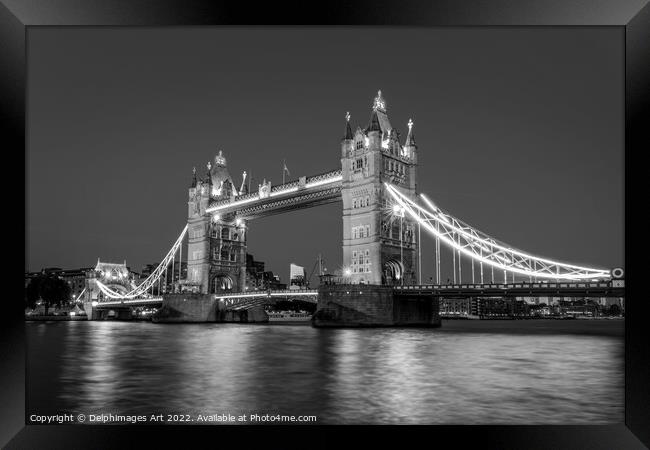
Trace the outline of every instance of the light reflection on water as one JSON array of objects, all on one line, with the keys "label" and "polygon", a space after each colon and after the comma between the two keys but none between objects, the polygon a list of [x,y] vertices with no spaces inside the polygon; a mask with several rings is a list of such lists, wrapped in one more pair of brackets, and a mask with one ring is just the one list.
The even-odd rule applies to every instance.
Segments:
[{"label": "light reflection on water", "polygon": [[441,329],[317,329],[302,325],[184,324],[165,325],[140,322],[80,322],[27,323],[28,369],[28,409],[33,413],[206,414],[257,414],[318,415],[318,423],[513,424],[619,423],[623,421],[623,324],[619,321],[572,321],[568,324],[548,322],[542,325],[519,321],[501,323],[446,321]]}]

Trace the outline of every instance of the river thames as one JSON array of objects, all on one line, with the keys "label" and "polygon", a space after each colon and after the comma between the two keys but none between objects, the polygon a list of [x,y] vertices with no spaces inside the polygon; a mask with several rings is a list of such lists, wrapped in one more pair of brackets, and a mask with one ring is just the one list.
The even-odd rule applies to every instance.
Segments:
[{"label": "river thames", "polygon": [[249,324],[162,324],[109,321],[27,322],[27,414],[57,414],[186,415],[194,420],[200,415],[315,415],[317,424],[584,424],[623,423],[624,417],[624,320],[582,320],[474,321],[446,320],[438,329],[318,329],[307,325]]}]

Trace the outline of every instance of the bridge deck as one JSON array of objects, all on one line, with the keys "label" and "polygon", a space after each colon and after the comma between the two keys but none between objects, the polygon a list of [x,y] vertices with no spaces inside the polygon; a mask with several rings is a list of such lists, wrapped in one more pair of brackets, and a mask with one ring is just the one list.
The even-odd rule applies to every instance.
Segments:
[{"label": "bridge deck", "polygon": [[95,308],[130,306],[128,307],[159,305],[163,302],[163,297],[154,297],[152,298],[132,299],[118,300],[118,299],[107,301],[101,301],[94,305]]},{"label": "bridge deck", "polygon": [[281,298],[285,298],[289,299],[298,297],[302,300],[312,303],[317,303],[318,290],[302,289],[304,290],[271,290],[262,292],[246,293],[235,293],[215,296],[230,309],[246,309],[257,306],[260,306]]},{"label": "bridge deck", "polygon": [[222,300],[237,298],[237,299],[248,298],[258,298],[281,297],[292,297],[296,296],[313,297],[318,295],[318,289],[296,289],[294,290],[288,289],[286,290],[274,290],[251,292],[219,294],[214,294],[217,299]]},{"label": "bridge deck", "polygon": [[[620,282],[616,284],[607,282],[559,283],[464,284],[432,285],[417,285],[393,286],[396,295],[406,295],[442,297],[447,296],[465,297],[476,296],[515,297],[625,297],[624,283]],[[317,302],[318,289],[303,289],[301,290],[275,290],[241,293],[213,294],[215,298],[228,304],[261,303],[273,298],[301,297],[306,301]],[[144,299],[120,300],[103,301],[97,304],[96,308],[101,308],[125,306],[145,306],[162,304],[163,297],[156,297]]]},{"label": "bridge deck", "polygon": [[625,290],[623,284],[616,286],[608,282],[591,282],[561,283],[522,283],[500,284],[460,284],[438,285],[421,285],[399,286],[394,287],[395,294],[433,296],[481,296],[532,297],[548,296],[565,297],[625,297]]}]

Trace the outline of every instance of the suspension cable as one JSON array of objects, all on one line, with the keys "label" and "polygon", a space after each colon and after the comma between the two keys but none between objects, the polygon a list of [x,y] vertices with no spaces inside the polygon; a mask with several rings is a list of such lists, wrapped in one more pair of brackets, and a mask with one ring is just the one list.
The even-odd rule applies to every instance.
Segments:
[{"label": "suspension cable", "polygon": [[146,293],[150,287],[153,296],[153,287],[157,281],[158,283],[158,295],[160,295],[160,279],[163,273],[166,272],[167,267],[172,260],[175,253],[181,245],[188,228],[186,224],[183,230],[175,242],[162,261],[150,275],[138,286],[125,294],[121,294],[109,288],[104,284],[97,280],[96,283],[103,293],[110,298],[117,299],[132,299],[140,296]]},{"label": "suspension cable", "polygon": [[[390,184],[386,183],[387,191],[396,202],[400,204],[408,214],[429,232],[444,242],[454,250],[459,251],[459,261],[461,252],[476,260],[515,274],[554,279],[574,280],[594,278],[611,278],[609,271],[603,269],[589,268],[568,264],[534,256],[513,248],[501,242],[496,240],[463,222],[432,204],[426,197],[421,196],[430,210],[417,204]],[[506,275],[503,280],[507,282]]]}]

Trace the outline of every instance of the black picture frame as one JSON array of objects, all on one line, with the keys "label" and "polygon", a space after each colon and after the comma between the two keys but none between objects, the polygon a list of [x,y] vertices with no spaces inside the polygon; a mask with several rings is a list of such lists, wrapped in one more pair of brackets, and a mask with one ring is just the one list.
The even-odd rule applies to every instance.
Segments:
[{"label": "black picture frame", "polygon": [[[615,449],[650,447],[650,367],[648,329],[644,321],[648,315],[648,306],[641,292],[644,242],[641,221],[634,221],[635,209],[646,205],[641,173],[641,159],[650,148],[650,127],[647,120],[650,72],[650,6],[646,0],[552,1],[548,0],[442,1],[431,2],[343,1],[322,3],[296,2],[251,4],[246,2],[212,2],[204,0],[161,0],[156,2],[140,0],[30,0],[1,0],[0,5],[0,102],[3,136],[10,141],[3,154],[17,157],[25,152],[26,53],[28,49],[28,31],[31,27],[86,26],[151,26],[298,25],[330,26],[341,25],[416,27],[465,26],[612,26],[625,28],[625,231],[626,307],[625,340],[625,425],[597,426],[459,426],[412,427],[406,430],[393,427],[354,427],[353,431],[361,433],[366,443],[396,436],[415,442],[416,436],[436,446],[446,442],[455,446],[472,444],[487,448],[572,448]],[[227,437],[249,445],[281,442],[283,446],[342,445],[338,427],[323,428],[311,426],[291,427],[251,427],[123,426],[25,425],[25,331],[21,292],[4,297],[1,354],[0,389],[2,393],[0,412],[0,443],[7,448],[102,448],[150,447],[155,441],[170,445],[194,446],[198,439],[206,439],[214,445],[224,442]],[[15,192],[19,182],[14,181],[6,189],[7,197],[20,201]],[[13,213],[13,222],[20,232],[20,224]],[[5,170],[12,171],[6,161]]]}]

